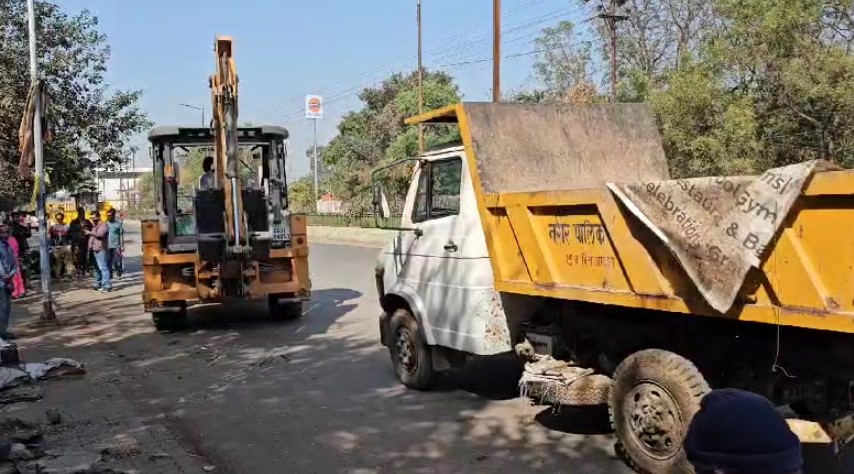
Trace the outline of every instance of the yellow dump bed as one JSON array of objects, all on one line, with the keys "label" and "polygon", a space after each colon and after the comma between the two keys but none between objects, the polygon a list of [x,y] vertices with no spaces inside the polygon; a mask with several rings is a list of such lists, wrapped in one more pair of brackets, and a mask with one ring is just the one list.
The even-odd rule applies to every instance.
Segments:
[{"label": "yellow dump bed", "polygon": [[498,291],[595,303],[694,314],[849,333],[854,331],[854,171],[815,172],[806,182],[767,247],[759,256],[757,267],[748,272],[731,307],[723,313],[713,309],[669,247],[618,199],[605,183],[660,182],[670,179],[656,124],[647,106],[638,104],[574,107],[510,104],[461,103],[411,119],[408,123],[458,123],[466,151]]}]

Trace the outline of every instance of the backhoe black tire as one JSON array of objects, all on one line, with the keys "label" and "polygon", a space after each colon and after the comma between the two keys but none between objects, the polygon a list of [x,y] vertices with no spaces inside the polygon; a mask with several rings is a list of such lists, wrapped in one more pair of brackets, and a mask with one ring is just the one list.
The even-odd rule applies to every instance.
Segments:
[{"label": "backhoe black tire", "polygon": [[299,319],[303,313],[303,302],[280,302],[279,297],[270,295],[268,298],[268,304],[270,313],[272,317],[278,320],[289,321]]},{"label": "backhoe black tire", "polygon": [[657,349],[648,349],[634,353],[620,363],[613,376],[614,381],[609,399],[609,411],[611,423],[618,440],[618,449],[624,456],[627,463],[638,472],[646,474],[689,474],[695,472],[687,459],[682,445],[691,420],[700,407],[700,401],[711,389],[695,364],[674,353]]},{"label": "backhoe black tire", "polygon": [[390,321],[391,344],[389,348],[390,355],[396,376],[403,385],[411,389],[420,390],[428,390],[433,384],[437,377],[437,372],[433,369],[432,353],[423,336],[418,323],[408,309],[398,309],[393,314]]},{"label": "backhoe black tire", "polygon": [[177,307],[177,311],[161,312],[156,312],[152,313],[152,320],[155,326],[158,331],[166,331],[170,332],[182,330],[187,326],[187,308],[186,304],[175,303],[171,305]]}]

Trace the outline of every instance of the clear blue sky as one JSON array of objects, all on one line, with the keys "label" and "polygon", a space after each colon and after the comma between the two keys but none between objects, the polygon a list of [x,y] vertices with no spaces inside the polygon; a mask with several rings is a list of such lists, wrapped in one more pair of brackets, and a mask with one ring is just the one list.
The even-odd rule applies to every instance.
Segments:
[{"label": "clear blue sky", "polygon": [[[284,124],[291,132],[289,166],[291,179],[309,172],[305,151],[312,141],[311,125],[304,119],[304,94],[313,93],[324,95],[326,117],[319,125],[318,137],[321,145],[335,135],[337,122],[343,114],[360,106],[356,93],[396,71],[410,71],[416,68],[416,43],[415,0],[255,0],[239,2],[232,0],[55,0],[70,14],[86,8],[98,17],[113,49],[107,78],[116,88],[144,90],[143,108],[157,125],[201,123],[201,113],[179,105],[183,103],[211,108],[207,78],[214,68],[212,45],[216,34],[231,35],[235,41],[235,52],[240,82],[240,122]],[[423,0],[425,67],[435,70],[440,66],[456,78],[467,100],[488,100],[491,88],[491,0]],[[589,16],[589,9],[581,9],[576,0],[503,0],[504,24],[503,56],[520,55],[504,60],[502,78],[504,91],[533,84],[532,71],[534,39],[540,30],[567,18],[577,23]],[[144,138],[139,136],[140,158],[148,155]]]}]

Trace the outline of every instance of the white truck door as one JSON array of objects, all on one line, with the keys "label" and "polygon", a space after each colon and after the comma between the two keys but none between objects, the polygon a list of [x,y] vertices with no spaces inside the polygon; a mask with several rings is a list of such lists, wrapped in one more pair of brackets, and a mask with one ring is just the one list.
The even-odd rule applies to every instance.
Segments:
[{"label": "white truck door", "polygon": [[434,342],[439,345],[453,347],[453,331],[447,323],[448,319],[457,319],[464,299],[464,289],[460,287],[461,237],[459,222],[461,181],[463,164],[459,154],[422,162],[416,176],[417,186],[412,203],[404,211],[403,226],[416,228],[419,232],[408,232],[402,235],[399,241],[400,248],[394,250],[403,261],[398,275],[406,284],[415,289],[423,304],[422,319],[426,330],[430,331]]}]

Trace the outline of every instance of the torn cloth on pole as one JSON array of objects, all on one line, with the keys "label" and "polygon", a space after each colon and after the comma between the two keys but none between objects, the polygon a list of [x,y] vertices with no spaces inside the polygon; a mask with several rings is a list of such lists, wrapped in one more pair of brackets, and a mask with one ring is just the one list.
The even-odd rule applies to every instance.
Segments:
[{"label": "torn cloth on pole", "polygon": [[31,175],[35,160],[34,153],[34,119],[36,112],[36,96],[40,97],[40,101],[42,118],[42,135],[45,141],[50,141],[50,135],[46,112],[48,103],[48,99],[43,81],[36,81],[31,86],[29,90],[26,103],[19,130],[19,143],[20,157],[18,167],[19,176],[24,179],[28,179]]},{"label": "torn cloth on pole", "polygon": [[671,251],[711,307],[724,314],[732,306],[750,268],[760,266],[765,248],[771,242],[812,173],[837,168],[828,162],[812,161],[768,170],[760,176],[714,177],[622,184],[609,183],[608,186],[624,205],[660,238]]}]

